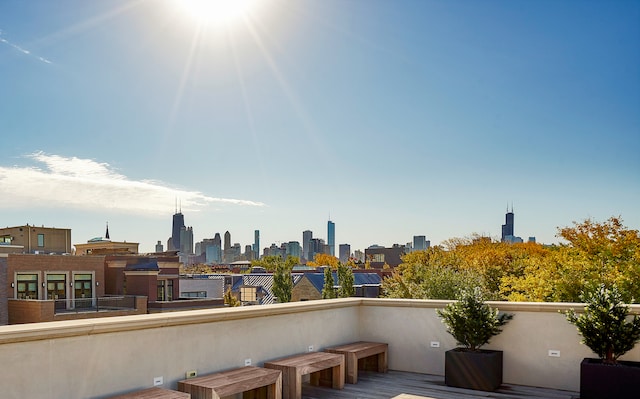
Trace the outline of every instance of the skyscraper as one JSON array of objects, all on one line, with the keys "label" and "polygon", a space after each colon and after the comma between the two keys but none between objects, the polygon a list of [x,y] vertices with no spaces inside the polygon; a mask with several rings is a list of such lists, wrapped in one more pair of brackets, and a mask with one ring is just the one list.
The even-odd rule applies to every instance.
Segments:
[{"label": "skyscraper", "polygon": [[184,215],[180,212],[177,211],[173,216],[172,234],[171,239],[171,244],[167,250],[175,250],[180,251],[181,247],[180,232],[183,227],[185,227],[184,220]]},{"label": "skyscraper", "polygon": [[348,244],[340,244],[339,247],[339,261],[343,263],[347,263],[351,255],[350,252],[350,245]]},{"label": "skyscraper", "polygon": [[226,251],[230,249],[231,247],[231,236],[229,231],[226,231],[224,235],[224,250]]},{"label": "skyscraper", "polygon": [[335,223],[334,223],[330,220],[329,219],[327,226],[327,240],[329,248],[329,252],[331,256],[335,256]]},{"label": "skyscraper", "polygon": [[260,234],[259,230],[255,230],[254,233],[254,243],[253,245],[254,259],[259,259],[260,257]]},{"label": "skyscraper", "polygon": [[420,251],[428,249],[430,246],[430,242],[428,239],[427,241],[425,236],[413,236],[413,246],[412,251]]},{"label": "skyscraper", "polygon": [[507,206],[507,210],[505,224],[502,225],[502,231],[501,242],[512,242],[514,235],[514,220],[513,205],[510,212]]},{"label": "skyscraper", "polygon": [[310,245],[313,235],[312,231],[308,230],[304,231],[303,232],[303,238],[302,242],[303,248],[303,252],[302,256],[303,256],[305,260],[313,260],[313,259],[309,257]]},{"label": "skyscraper", "polygon": [[182,226],[180,233],[180,251],[182,254],[189,255],[193,254],[193,231],[192,227],[186,227]]}]

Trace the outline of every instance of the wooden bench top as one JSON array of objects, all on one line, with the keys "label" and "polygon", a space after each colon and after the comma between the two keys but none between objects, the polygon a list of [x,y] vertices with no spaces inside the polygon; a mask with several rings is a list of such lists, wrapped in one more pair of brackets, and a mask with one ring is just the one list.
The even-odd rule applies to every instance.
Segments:
[{"label": "wooden bench top", "polygon": [[361,341],[342,345],[325,348],[325,351],[335,353],[351,353],[362,354],[358,357],[367,357],[367,356],[379,353],[388,349],[388,343],[370,342]]},{"label": "wooden bench top", "polygon": [[388,343],[385,343],[361,341],[323,349],[330,353],[335,353],[344,355],[346,360],[345,375],[345,380],[349,383],[356,384],[358,379],[358,368],[369,370],[373,369],[379,372],[387,372],[387,361]]},{"label": "wooden bench top", "polygon": [[190,399],[191,395],[187,393],[156,387],[145,389],[125,394],[112,397],[108,399]]},{"label": "wooden bench top", "polygon": [[278,359],[264,363],[265,367],[278,368],[276,369],[289,368],[295,368],[298,374],[304,375],[336,366],[344,362],[344,357],[338,354],[322,352],[310,352]]},{"label": "wooden bench top", "polygon": [[194,394],[207,390],[213,390],[220,397],[228,396],[275,384],[279,387],[278,380],[281,380],[281,371],[277,370],[261,368],[253,366],[244,367],[217,373],[214,373],[180,381],[178,383],[178,389],[184,392],[188,392]]},{"label": "wooden bench top", "polygon": [[282,399],[302,399],[302,376],[306,375],[310,375],[310,383],[314,386],[328,384],[335,389],[343,389],[344,385],[345,355],[330,353],[323,352],[310,352],[273,360],[270,362],[265,362],[264,367],[282,371]]}]

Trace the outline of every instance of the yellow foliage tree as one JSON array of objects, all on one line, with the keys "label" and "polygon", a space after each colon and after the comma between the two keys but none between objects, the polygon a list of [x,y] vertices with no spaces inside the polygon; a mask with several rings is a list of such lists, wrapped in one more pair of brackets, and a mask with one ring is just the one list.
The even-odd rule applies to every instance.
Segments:
[{"label": "yellow foliage tree", "polygon": [[314,257],[314,261],[307,262],[307,265],[313,267],[325,266],[329,266],[333,269],[337,269],[339,262],[338,258],[329,254],[317,253]]}]

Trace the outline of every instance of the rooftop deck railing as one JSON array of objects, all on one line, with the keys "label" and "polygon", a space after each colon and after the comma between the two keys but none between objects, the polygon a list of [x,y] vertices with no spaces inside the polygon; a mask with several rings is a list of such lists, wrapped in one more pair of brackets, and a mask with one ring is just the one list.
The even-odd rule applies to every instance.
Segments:
[{"label": "rooftop deck railing", "polygon": [[[389,346],[389,369],[439,375],[444,373],[444,352],[457,346],[436,314],[436,309],[444,307],[447,301],[437,301],[349,298],[246,307],[201,310],[8,326],[0,326],[0,358],[9,366],[0,376],[0,385],[6,397],[52,398],[99,398],[149,387],[160,380],[165,388],[177,389],[177,381],[184,379],[187,372],[196,371],[199,375],[244,366],[247,361],[260,366],[266,361],[289,355],[360,340],[387,342]],[[589,349],[579,343],[580,338],[575,329],[560,312],[570,308],[581,309],[581,304],[535,303],[491,303],[502,311],[514,313],[514,318],[486,348],[504,350],[504,383],[578,391],[579,385],[579,364],[582,358],[592,356]],[[640,361],[640,348],[634,348],[624,359]],[[634,304],[633,311],[640,312],[640,306]]]},{"label": "rooftop deck railing", "polygon": [[55,311],[55,314],[63,314],[85,312],[118,311],[123,310],[136,309],[136,296],[116,296],[114,295],[95,298],[67,299],[56,299],[54,307]]}]

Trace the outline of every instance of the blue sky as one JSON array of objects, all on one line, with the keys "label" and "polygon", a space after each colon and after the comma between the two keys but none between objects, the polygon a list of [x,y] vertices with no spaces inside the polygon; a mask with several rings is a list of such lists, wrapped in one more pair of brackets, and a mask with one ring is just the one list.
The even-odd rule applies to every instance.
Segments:
[{"label": "blue sky", "polygon": [[301,239],[304,229],[325,240],[328,215],[336,224],[336,243],[351,243],[352,250],[411,241],[413,235],[425,235],[433,243],[477,233],[499,237],[507,204],[515,209],[515,234],[545,243],[557,242],[557,228],[589,217],[600,221],[619,214],[630,228],[640,227],[640,1],[579,1],[261,0],[243,16],[224,25],[203,25],[182,11],[175,0],[136,1],[4,0],[0,8],[0,226],[31,224],[71,228],[75,244],[103,234],[108,220],[112,239],[140,242],[142,251],[152,251],[157,239],[166,244],[177,197],[197,241],[230,230],[233,243],[251,244],[255,228],[261,230],[261,246]]}]

